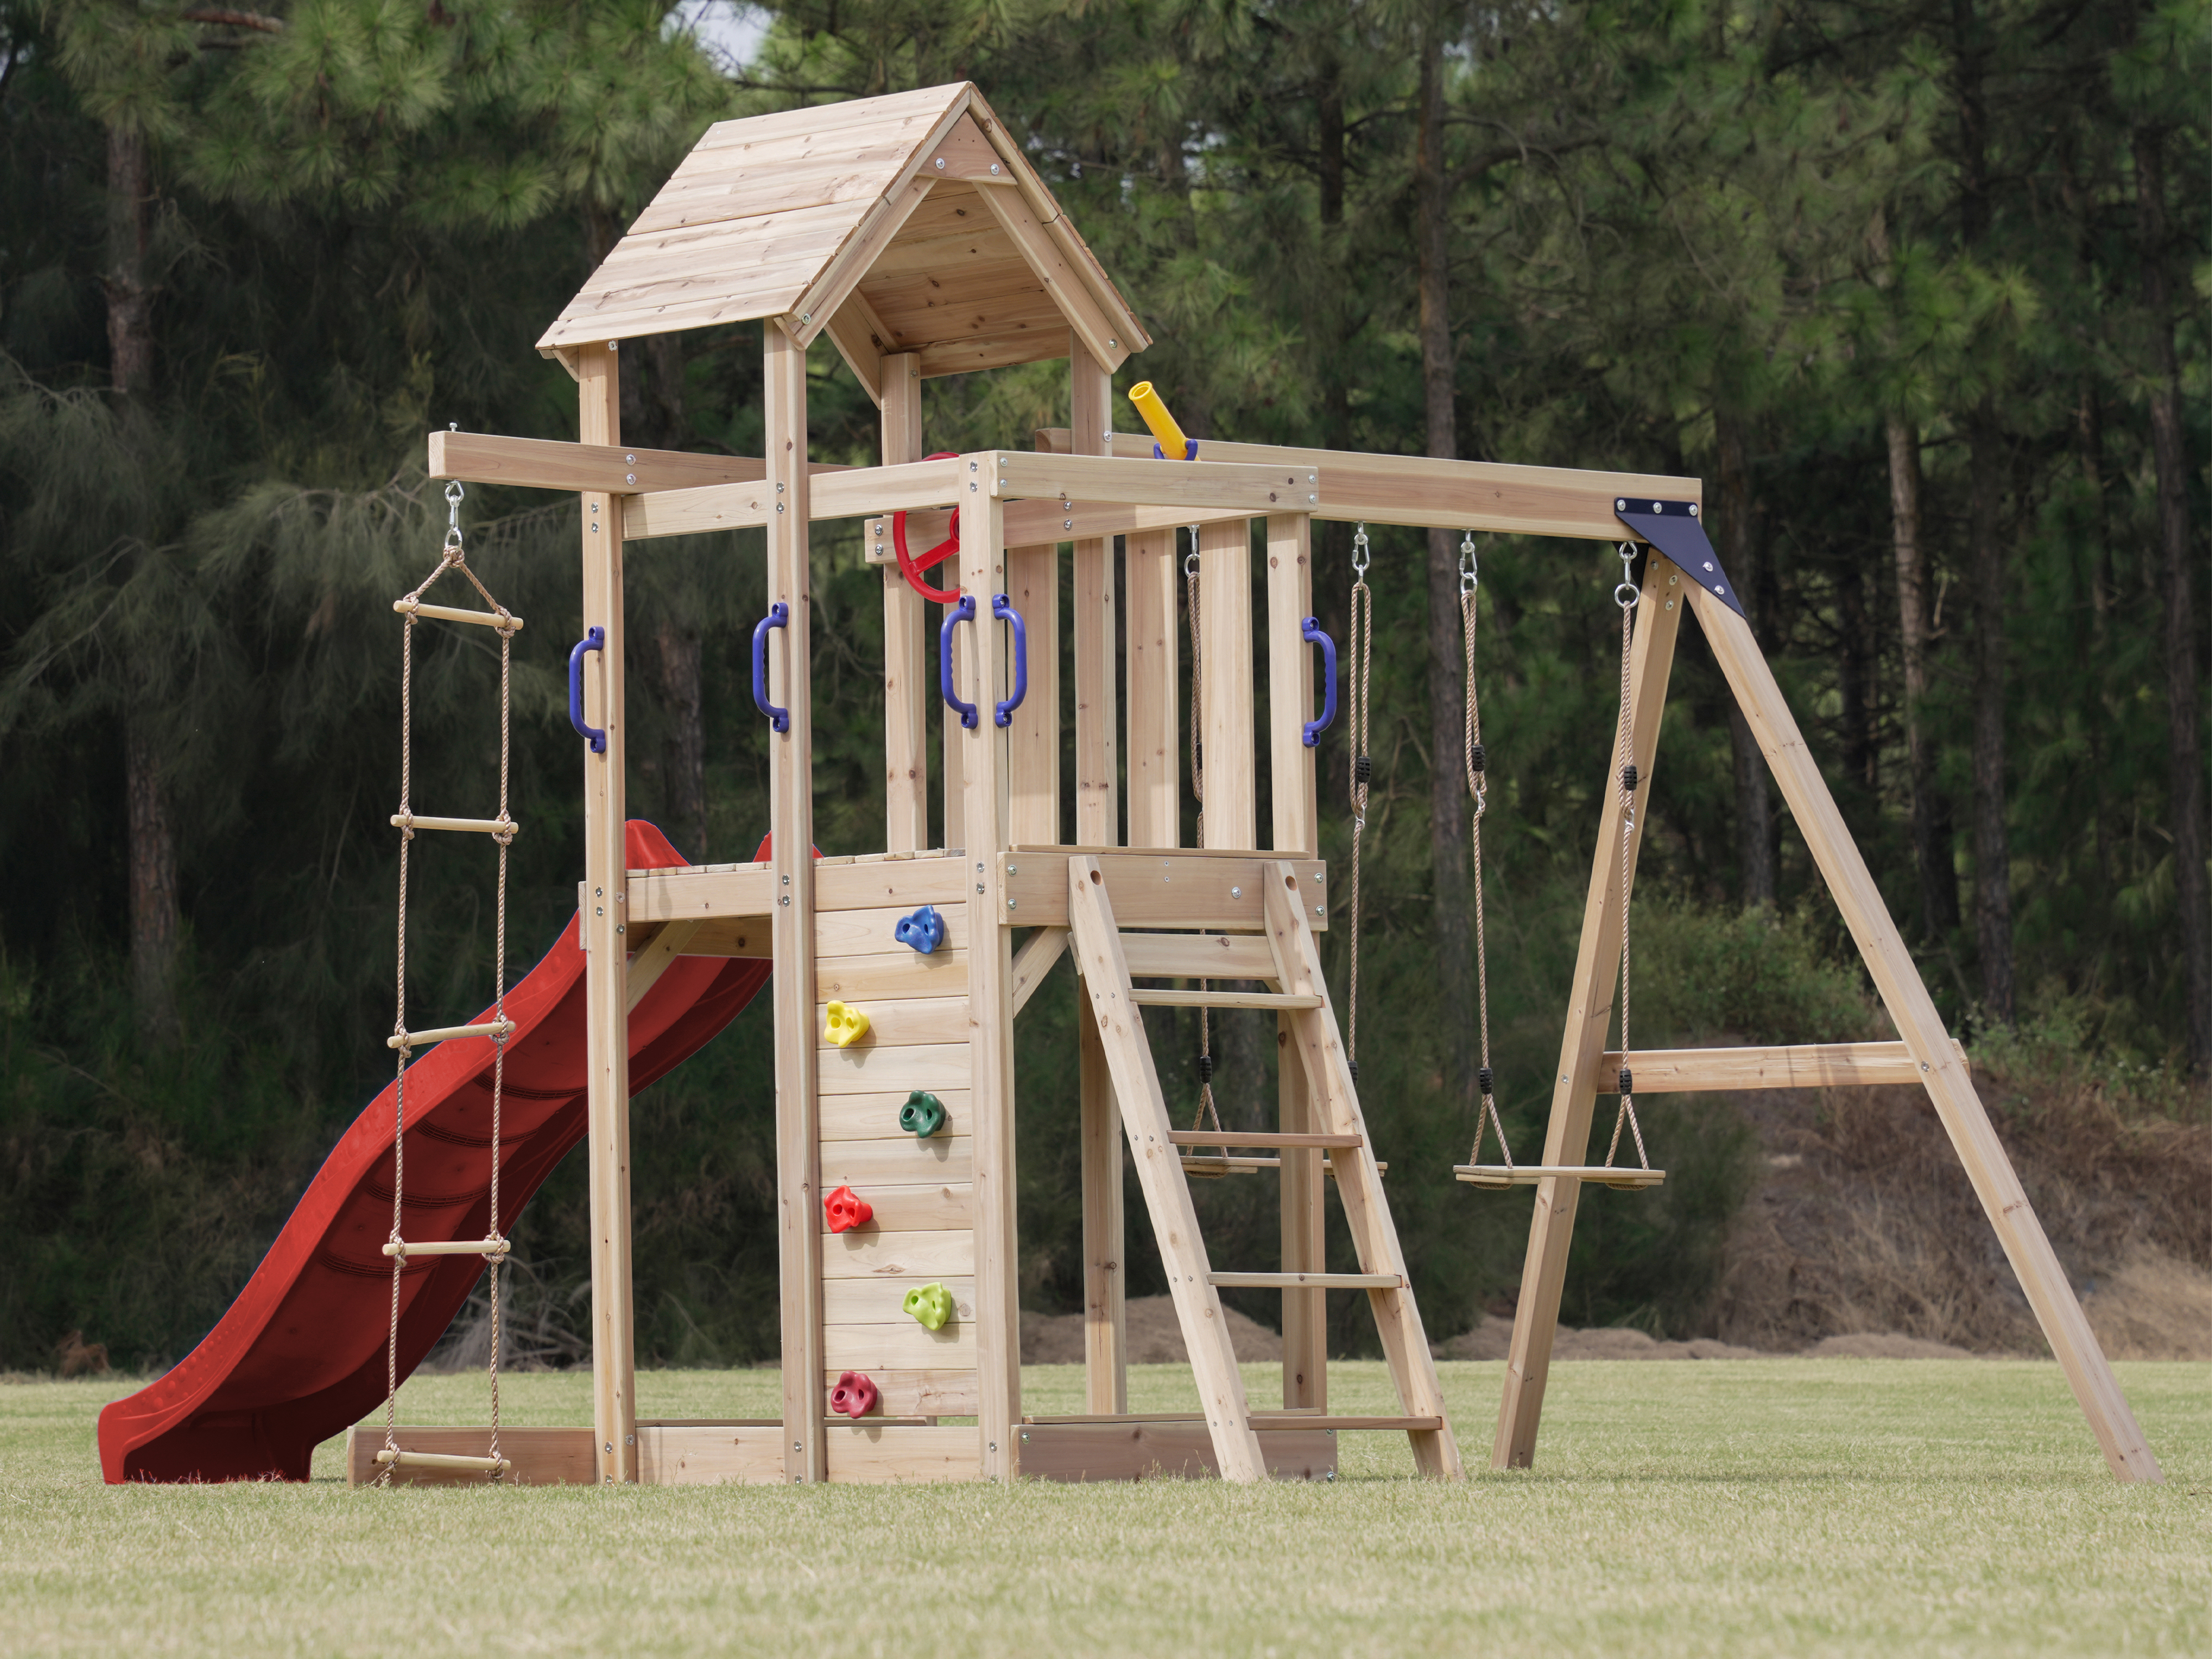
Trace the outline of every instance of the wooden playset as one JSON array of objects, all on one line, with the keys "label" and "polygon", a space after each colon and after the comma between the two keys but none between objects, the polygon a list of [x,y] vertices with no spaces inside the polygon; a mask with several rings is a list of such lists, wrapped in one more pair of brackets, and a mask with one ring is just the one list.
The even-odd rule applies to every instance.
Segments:
[{"label": "wooden playset", "polygon": [[[592,1428],[354,1430],[348,1460],[355,1480],[784,1481],[1330,1474],[1341,1431],[1401,1431],[1425,1475],[1462,1470],[1316,941],[1331,915],[1318,833],[1315,738],[1337,703],[1334,648],[1313,623],[1308,538],[1316,519],[1462,529],[1476,858],[1486,808],[1476,683],[1474,533],[1492,532],[1622,546],[1622,711],[1541,1163],[1469,1162],[1458,1174],[1476,1188],[1534,1185],[1535,1206],[1492,1464],[1532,1460],[1573,1222],[1583,1188],[1652,1185],[1630,1091],[1923,1084],[2116,1474],[2159,1479],[2150,1454],[1700,528],[1698,481],[1184,440],[1139,387],[1151,433],[1112,431],[1110,379],[1148,337],[976,90],[964,84],[731,122],[710,130],[541,341],[580,386],[577,444],[433,433],[431,475],[580,493],[586,635],[572,655],[572,718],[585,738],[586,869],[580,897],[592,1235]],[[1607,1046],[1639,837],[1677,629],[1696,613],[1901,1036],[1894,1042],[1626,1053]],[[781,1414],[754,1423],[641,1420],[634,1389],[628,1104],[640,1068],[666,1069],[631,1023],[666,975],[771,968],[781,1255]],[[623,559],[631,543],[740,526],[767,533],[766,611],[754,636],[755,696],[769,731],[773,823],[758,862],[691,867],[626,824]],[[1087,1412],[1026,1415],[1020,1391],[1014,1168],[1015,1020],[1062,954],[1079,975]],[[885,846],[814,851],[810,526],[859,519],[884,575]],[[618,434],[618,349],[638,337],[750,319],[763,324],[764,459],[631,450]],[[1146,1006],[1272,1011],[1279,1054],[1278,1127],[1182,1129],[1163,1093],[1140,1012]],[[1068,357],[1069,422],[1028,450],[926,455],[921,380]],[[1199,1413],[1131,1413],[1122,1361],[1125,1139],[1199,1386]],[[808,459],[806,352],[823,335],[881,406],[882,465],[848,470]],[[1280,1184],[1280,1263],[1216,1264],[1201,1235],[1190,1179],[1264,1167]],[[1364,1296],[1398,1392],[1392,1415],[1329,1413],[1324,1297]],[[1218,1294],[1225,1285],[1279,1290],[1285,1352],[1279,1408],[1248,1400]],[[386,1151],[393,1330],[377,1380],[404,1375],[401,1268],[422,1254]],[[465,1048],[497,1109],[495,1075],[520,993],[421,1062]],[[495,1268],[506,1245],[480,1206],[447,1231]],[[1333,1188],[1358,1270],[1328,1272],[1323,1233]],[[1587,1147],[1598,1094],[1620,1093],[1613,1152],[1592,1165]],[[1193,720],[1180,726],[1178,588],[1189,600]],[[1180,844],[1183,789],[1200,790],[1199,846]],[[1364,750],[1364,672],[1349,675],[1355,750]],[[930,847],[931,776],[941,779],[941,845]],[[1503,1134],[1491,1097],[1485,1008],[1484,1122]],[[1059,683],[1063,632],[1073,632],[1073,686]]]}]

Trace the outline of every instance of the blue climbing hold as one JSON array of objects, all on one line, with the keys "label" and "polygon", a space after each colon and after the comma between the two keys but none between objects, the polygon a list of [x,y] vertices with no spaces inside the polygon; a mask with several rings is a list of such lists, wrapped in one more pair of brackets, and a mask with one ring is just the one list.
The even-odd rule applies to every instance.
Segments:
[{"label": "blue climbing hold", "polygon": [[945,939],[944,921],[932,906],[926,905],[908,915],[902,918],[895,924],[895,938],[898,943],[909,946],[921,954],[931,954]]}]

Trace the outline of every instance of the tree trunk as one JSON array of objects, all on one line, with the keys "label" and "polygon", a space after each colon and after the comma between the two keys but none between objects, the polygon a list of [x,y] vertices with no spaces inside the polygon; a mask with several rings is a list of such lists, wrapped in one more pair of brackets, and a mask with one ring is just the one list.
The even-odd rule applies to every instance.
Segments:
[{"label": "tree trunk", "polygon": [[176,1036],[175,969],[180,926],[176,865],[167,787],[161,771],[161,744],[144,713],[134,709],[125,718],[125,788],[129,869],[128,890],[133,995],[140,1040],[151,1047],[166,1047]]},{"label": "tree trunk", "polygon": [[143,398],[153,390],[155,367],[151,311],[155,290],[147,265],[150,231],[151,191],[148,147],[143,134],[113,125],[106,131],[108,214],[106,262],[103,282],[106,295],[112,388],[123,399]]},{"label": "tree trunk", "polygon": [[[1740,707],[1731,695],[1727,702],[1733,759],[1735,827],[1741,899],[1747,908],[1773,905],[1776,898],[1776,877],[1766,762]],[[1743,435],[1740,421],[1727,411],[1715,411],[1719,478],[1718,550],[1724,568],[1750,613],[1755,635],[1765,650],[1769,641],[1759,631],[1753,509]]]},{"label": "tree trunk", "polygon": [[[1436,949],[1449,1043],[1446,1061],[1446,1093],[1473,1107],[1477,1062],[1471,1018],[1474,1001],[1468,872],[1469,821],[1462,753],[1465,739],[1457,539],[1449,527],[1431,527],[1427,535],[1428,643],[1431,718],[1431,819]],[[1455,360],[1448,308],[1449,204],[1444,167],[1443,41],[1433,27],[1422,40],[1415,182],[1419,332],[1425,395],[1427,453],[1434,459],[1455,459]]]},{"label": "tree trunk", "polygon": [[688,628],[665,605],[655,630],[655,690],[669,724],[662,745],[661,767],[665,823],[672,840],[693,863],[708,863],[708,814],[705,778],[701,640],[696,631]]},{"label": "tree trunk", "polygon": [[2201,688],[2196,668],[2187,460],[2182,417],[2180,380],[2165,253],[2167,234],[2164,196],[2162,130],[2142,127],[2134,137],[2144,307],[2151,325],[2156,374],[2150,404],[2163,572],[2164,639],[2168,711],[2169,812],[2176,864],[2176,896],[2185,989],[2185,1035],[2189,1064],[2199,1074],[2212,1071],[2212,916],[2208,916],[2206,820],[2198,722]]},{"label": "tree trunk", "polygon": [[[1322,392],[1322,439],[1323,448],[1347,449],[1352,446],[1349,380],[1346,369],[1349,310],[1341,283],[1346,170],[1346,137],[1340,67],[1333,62],[1324,66],[1317,112],[1318,215],[1322,230],[1322,255],[1328,276],[1318,299],[1322,349],[1315,365]],[[1349,563],[1352,526],[1338,520],[1322,520],[1313,524],[1314,605],[1322,627],[1336,640],[1344,641],[1348,617]]]},{"label": "tree trunk", "polygon": [[1925,726],[1930,632],[1928,560],[1921,533],[1919,439],[1911,422],[1893,413],[1887,423],[1893,546],[1900,617],[1900,652],[1904,684],[1904,719],[1907,749],[1911,847],[1918,883],[1923,933],[1930,939],[1942,939],[1959,925],[1959,905],[1955,871],[1944,826],[1949,817],[1937,795],[1935,747]]},{"label": "tree trunk", "polygon": [[1976,926],[1984,1012],[1990,1020],[2009,1025],[2015,1018],[2007,785],[2006,706],[2008,671],[2005,635],[2008,574],[2000,523],[2005,459],[1993,400],[1985,397],[1967,421],[1971,478],[1969,540],[1972,551],[1974,628],[1972,744],[1972,748],[1973,840],[1976,866]]},{"label": "tree trunk", "polygon": [[1878,787],[1871,696],[1872,666],[1876,650],[1867,593],[1866,573],[1855,552],[1846,550],[1838,574],[1838,621],[1841,638],[1838,657],[1838,690],[1842,705],[1842,756],[1844,771],[1856,785],[1871,793]]}]

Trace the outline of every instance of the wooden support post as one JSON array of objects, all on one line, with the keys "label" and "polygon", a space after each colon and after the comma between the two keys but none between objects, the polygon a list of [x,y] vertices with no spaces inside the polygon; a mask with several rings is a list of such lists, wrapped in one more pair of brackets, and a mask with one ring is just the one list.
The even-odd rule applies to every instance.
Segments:
[{"label": "wooden support post", "polygon": [[[1079,1110],[1085,1259],[1086,1410],[1097,1413],[1124,1413],[1127,1407],[1125,1239],[1122,1137],[1109,1068],[1093,1023],[1080,1019]],[[1073,558],[1075,696],[1076,842],[1090,847],[1121,842],[1118,781],[1115,560],[1111,538],[1086,538],[1073,543]],[[1071,336],[1071,453],[1105,454],[1110,446],[1112,373]]]},{"label": "wooden support post", "polygon": [[1018,1473],[1019,1355],[1015,1218],[1012,931],[1000,924],[1006,900],[999,895],[1000,854],[1008,844],[1005,817],[1006,758],[993,708],[1011,691],[1004,653],[994,637],[1007,627],[990,616],[991,595],[1006,589],[1002,503],[983,491],[963,500],[960,527],[959,586],[975,599],[976,618],[958,629],[961,696],[979,710],[973,729],[950,720],[946,729],[957,740],[963,784],[964,865],[979,890],[969,899],[969,1038],[971,1098],[978,1415],[982,1472],[988,1479],[1010,1480]]},{"label": "wooden support post", "polygon": [[[1088,847],[1119,844],[1115,688],[1116,649],[1113,545],[1110,538],[1088,538],[1073,543],[1073,559],[1075,698],[1076,843]],[[1071,360],[1072,449],[1076,454],[1107,453],[1110,423],[1111,374],[1076,340]]]},{"label": "wooden support post", "polygon": [[1177,587],[1180,578],[1174,556],[1176,536],[1172,531],[1152,531],[1128,536],[1126,545],[1127,738],[1127,846],[1168,848],[1180,845],[1180,758],[1177,744]]},{"label": "wooden support post", "polygon": [[1257,848],[1253,631],[1250,587],[1250,524],[1245,520],[1206,523],[1200,531],[1202,750],[1204,793],[1202,845],[1219,848]]},{"label": "wooden support post", "polygon": [[767,599],[789,606],[789,623],[769,635],[770,700],[788,709],[787,730],[769,735],[773,870],[776,903],[770,915],[775,971],[773,978],[781,1279],[782,1409],[786,1473],[792,1481],[819,1482],[828,1478],[821,1381],[824,1367],[822,1310],[814,949],[814,878],[811,791],[810,514],[805,352],[774,319],[763,323],[765,427],[769,480],[781,511],[768,520]]},{"label": "wooden support post", "polygon": [[[1303,744],[1303,725],[1314,717],[1315,650],[1302,637],[1302,620],[1312,612],[1310,517],[1286,514],[1266,520],[1272,847],[1286,856],[1318,855],[1318,816],[1315,751]],[[1293,1148],[1283,1152],[1279,1184],[1283,1267],[1287,1271],[1319,1272],[1326,1268],[1323,1153]],[[1284,1405],[1291,1408],[1327,1409],[1327,1335],[1326,1293],[1317,1289],[1286,1289],[1283,1293]],[[1277,1016],[1279,1127],[1285,1132],[1313,1132],[1320,1128],[1308,1078],[1288,1014]]]},{"label": "wooden support post", "polygon": [[[587,1123],[592,1261],[594,1446],[602,1481],[634,1481],[637,1476],[634,1357],[635,1338],[629,1170],[629,1090],[624,659],[621,497],[586,492],[583,501],[583,622],[605,630],[603,649],[586,656],[586,719],[605,732],[602,751],[584,750],[586,886],[590,898],[582,919],[586,958]],[[619,359],[612,343],[580,347],[577,353],[580,442],[611,446],[620,443]]]},{"label": "wooden support post", "polygon": [[[883,568],[884,628],[886,851],[915,851],[929,845],[927,712],[933,697],[926,628],[926,605],[895,563]],[[887,467],[922,459],[920,359],[911,353],[884,357],[881,414],[881,460]]]},{"label": "wooden support post", "polygon": [[2160,1482],[2164,1479],[1978,1097],[1964,1060],[1957,1052],[1746,622],[1695,584],[1688,584],[1699,622],[1903,1041],[1917,1062],[1928,1093],[2113,1474],[2124,1481]]},{"label": "wooden support post", "polygon": [[[1011,549],[1006,556],[1007,595],[1026,625],[1027,690],[1006,732],[1009,842],[1014,845],[1055,845],[1060,843],[1060,738],[1058,556],[1056,544]],[[1010,693],[1012,684],[1012,629],[993,623],[994,647],[1003,660],[1003,682]]]},{"label": "wooden support post", "polygon": [[[1634,707],[1632,746],[1639,776],[1635,830],[1626,830],[1613,781],[1620,763],[1617,737],[1608,747],[1602,823],[1596,847],[1545,1146],[1544,1165],[1583,1165],[1620,963],[1622,836],[1627,832],[1631,872],[1640,848],[1652,763],[1687,586],[1674,566],[1655,553],[1648,562],[1636,623],[1631,673]],[[1563,1288],[1580,1182],[1574,1177],[1551,1177],[1539,1182],[1492,1455],[1495,1468],[1528,1467],[1533,1455]]]}]

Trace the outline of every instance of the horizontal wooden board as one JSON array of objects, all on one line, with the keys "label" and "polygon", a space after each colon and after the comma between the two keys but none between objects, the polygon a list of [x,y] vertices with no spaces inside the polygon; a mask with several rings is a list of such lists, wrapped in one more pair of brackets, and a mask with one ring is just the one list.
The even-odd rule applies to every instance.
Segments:
[{"label": "horizontal wooden board", "polygon": [[638,923],[707,917],[765,918],[775,907],[776,876],[767,865],[758,865],[726,871],[688,868],[655,875],[631,874],[628,882],[628,901],[631,921]]},{"label": "horizontal wooden board", "polygon": [[867,1003],[871,999],[965,1000],[969,991],[966,951],[948,943],[925,955],[902,946],[888,952],[854,955],[817,953],[816,964],[817,996]]},{"label": "horizontal wooden board", "polygon": [[[824,1157],[829,1156],[829,1142],[886,1139],[897,1132],[898,1112],[907,1101],[908,1091],[840,1096],[823,1097],[818,1107],[819,1135],[824,1145]],[[938,1133],[940,1138],[968,1133],[971,1096],[967,1088],[932,1091],[946,1109],[947,1122]]]},{"label": "horizontal wooden board", "polygon": [[[1219,1474],[1210,1431],[1204,1421],[1024,1424],[1018,1431],[1021,1474],[1057,1480],[1133,1480],[1166,1476],[1193,1478]],[[1288,1480],[1332,1479],[1336,1468],[1336,1440],[1325,1431],[1300,1430],[1268,1433],[1260,1442],[1271,1476]]]},{"label": "horizontal wooden board", "polygon": [[[1613,511],[1615,500],[1639,495],[1702,503],[1702,482],[1697,478],[1573,470],[1224,442],[1202,441],[1200,459],[1310,467],[1322,474],[1315,516],[1332,520],[1491,531],[1494,532],[1617,541],[1630,538]],[[1154,441],[1147,433],[1115,433],[1110,441],[1113,455],[1149,458]],[[1059,452],[1068,448],[1066,429],[1054,428],[1036,434]]]},{"label": "horizontal wooden board", "polygon": [[[843,999],[867,1017],[871,1029],[842,1054],[857,1054],[869,1047],[917,1046],[969,1040],[968,1004],[963,999],[939,998],[908,1000],[874,999]],[[817,1046],[833,1049],[835,1046],[820,1042],[821,1031],[817,1026]]]},{"label": "horizontal wooden board", "polygon": [[1042,327],[1017,334],[988,338],[933,343],[921,347],[916,354],[922,379],[988,371],[1028,362],[1054,360],[1069,356],[1072,333],[1062,325],[1058,328]]},{"label": "horizontal wooden board", "polygon": [[[977,1364],[977,1332],[974,1320],[956,1316],[934,1333],[908,1317],[902,1322],[871,1322],[847,1325],[825,1323],[823,1333],[824,1368],[868,1371],[878,1369],[972,1367]],[[904,1292],[895,1285],[859,1280],[896,1305]]]},{"label": "horizontal wooden board", "polygon": [[[639,1477],[641,1484],[666,1486],[736,1482],[780,1485],[787,1483],[781,1421],[738,1424],[638,1424]],[[590,1431],[583,1431],[588,1450]]]},{"label": "horizontal wooden board", "polygon": [[967,1089],[972,1086],[973,1074],[969,1047],[963,1042],[953,1044],[872,1047],[861,1042],[845,1049],[823,1048],[819,1053],[818,1092],[823,1096],[921,1090],[934,1092],[945,1088]]},{"label": "horizontal wooden board", "polygon": [[429,477],[568,491],[591,491],[617,495],[758,480],[765,476],[765,463],[750,458],[591,445],[449,431],[432,431],[428,437],[428,471]]},{"label": "horizontal wooden board", "polygon": [[1313,471],[1264,465],[1187,463],[1005,451],[997,453],[997,473],[987,488],[1002,498],[1038,497],[1158,506],[1188,505],[1239,508],[1256,514],[1304,509],[1316,489]]},{"label": "horizontal wooden board", "polygon": [[[599,1484],[599,1475],[589,1426],[584,1427],[509,1427],[501,1431],[500,1453],[514,1466],[504,1479],[517,1485]],[[484,1426],[401,1426],[393,1437],[403,1449],[437,1454],[478,1456],[489,1455],[490,1431]],[[382,1472],[374,1457],[386,1443],[382,1428],[356,1425],[348,1431],[344,1451],[348,1485],[356,1486],[374,1482]],[[413,1486],[484,1485],[487,1476],[475,1471],[400,1468],[393,1472],[393,1484]]]},{"label": "horizontal wooden board", "polygon": [[[884,1284],[876,1280],[837,1279],[823,1281],[823,1317],[826,1324],[854,1327],[886,1325],[919,1328],[902,1309],[906,1286]],[[955,1321],[973,1321],[975,1290],[973,1275],[952,1275],[940,1280],[955,1299]]]},{"label": "horizontal wooden board", "polygon": [[977,1427],[891,1425],[872,1425],[864,1423],[831,1427],[826,1433],[828,1477],[833,1482],[875,1483],[981,1479],[981,1444]]},{"label": "horizontal wooden board", "polygon": [[968,1231],[901,1231],[870,1229],[840,1234],[823,1233],[823,1278],[877,1279],[896,1283],[901,1294],[912,1286],[955,1276],[972,1276],[975,1271],[974,1238]]},{"label": "horizontal wooden board", "polygon": [[[979,1373],[974,1369],[913,1368],[885,1368],[866,1372],[880,1393],[877,1415],[884,1417],[934,1416],[973,1416],[980,1406]],[[825,1414],[827,1390],[836,1385],[842,1373],[830,1370],[824,1376]]]},{"label": "horizontal wooden board", "polygon": [[1273,950],[1265,934],[1218,934],[1125,933],[1121,938],[1132,978],[1189,978],[1274,981],[1278,971]]},{"label": "horizontal wooden board", "polygon": [[[1275,878],[1272,857],[1245,855],[1207,858],[1175,853],[1127,852],[1097,854],[1116,922],[1125,927],[1180,927],[1258,932],[1263,924],[1260,882]],[[1015,902],[1005,917],[1008,925],[1067,926],[1066,865],[1017,853],[1002,855],[1000,892]],[[1310,928],[1326,931],[1325,865],[1314,860],[1289,858]]]},{"label": "horizontal wooden board", "polygon": [[848,1184],[860,1195],[875,1204],[879,1188],[905,1187],[942,1187],[949,1183],[966,1184],[973,1179],[972,1139],[967,1135],[939,1135],[923,1140],[909,1135],[896,1139],[826,1140],[820,1148],[820,1165],[823,1189]]},{"label": "horizontal wooden board", "polygon": [[715,918],[697,922],[696,930],[684,944],[683,955],[766,959],[773,956],[773,943],[768,918],[757,916],[748,918]]},{"label": "horizontal wooden board", "polygon": [[931,1185],[910,1184],[877,1184],[860,1193],[871,1204],[874,1213],[870,1227],[876,1231],[923,1232],[952,1230],[964,1232],[972,1226],[972,1187],[969,1182],[946,1182]]},{"label": "horizontal wooden board", "polygon": [[1019,258],[1018,252],[1006,234],[988,220],[968,219],[950,231],[915,234],[912,218],[872,265],[863,284],[925,273],[945,273],[946,280],[957,282],[964,268]]},{"label": "horizontal wooden board", "polygon": [[[951,503],[965,495],[964,476],[951,461],[926,461],[818,476],[811,483],[810,516],[815,523]],[[636,539],[762,526],[774,513],[774,492],[750,483],[659,492],[624,499],[625,538]]]},{"label": "horizontal wooden board", "polygon": [[[1626,1056],[1635,1093],[1649,1093],[1918,1084],[1923,1074],[1905,1043],[1897,1042],[1646,1051],[1633,1051]],[[1600,1092],[1614,1092],[1623,1057],[1617,1050],[1604,1054],[1597,1079]],[[1953,1039],[1954,1051],[1962,1065],[1968,1063],[1964,1044]]]},{"label": "horizontal wooden board", "polygon": [[820,913],[893,907],[904,913],[925,903],[939,906],[956,905],[968,896],[974,883],[965,872],[969,862],[955,857],[939,855],[820,866],[816,871],[816,908]]}]

